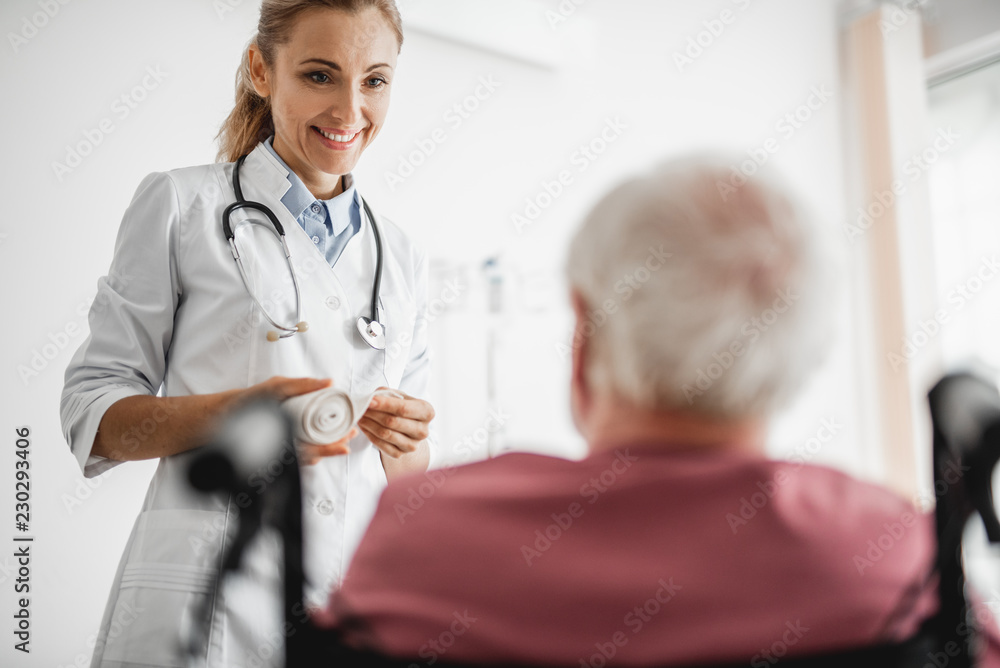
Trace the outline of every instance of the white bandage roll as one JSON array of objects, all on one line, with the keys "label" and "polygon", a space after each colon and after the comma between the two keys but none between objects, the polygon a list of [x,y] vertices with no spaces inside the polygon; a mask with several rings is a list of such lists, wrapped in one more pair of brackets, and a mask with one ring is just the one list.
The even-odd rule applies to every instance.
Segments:
[{"label": "white bandage roll", "polygon": [[323,445],[335,442],[345,437],[362,417],[375,396],[383,395],[403,398],[402,394],[394,390],[380,390],[364,395],[353,397],[343,390],[333,387],[330,387],[289,398],[281,404],[292,418],[296,438],[307,443]]}]

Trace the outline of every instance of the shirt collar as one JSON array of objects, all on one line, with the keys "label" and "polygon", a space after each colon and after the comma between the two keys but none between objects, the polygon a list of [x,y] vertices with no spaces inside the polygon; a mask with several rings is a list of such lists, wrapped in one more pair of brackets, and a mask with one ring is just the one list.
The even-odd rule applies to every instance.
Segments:
[{"label": "shirt collar", "polygon": [[298,219],[307,208],[315,202],[319,202],[327,209],[328,219],[332,225],[334,234],[339,235],[352,223],[352,207],[360,208],[357,199],[357,193],[353,175],[349,173],[342,176],[343,193],[327,200],[319,200],[314,197],[298,176],[282,159],[273,148],[273,135],[264,141],[264,145],[268,150],[288,172],[287,177],[290,187],[281,198],[281,202],[287,208],[294,218]]},{"label": "shirt collar", "polygon": [[351,224],[360,208],[357,194],[352,173],[342,175],[343,192],[331,199],[324,202],[326,206],[334,234],[339,235]]}]

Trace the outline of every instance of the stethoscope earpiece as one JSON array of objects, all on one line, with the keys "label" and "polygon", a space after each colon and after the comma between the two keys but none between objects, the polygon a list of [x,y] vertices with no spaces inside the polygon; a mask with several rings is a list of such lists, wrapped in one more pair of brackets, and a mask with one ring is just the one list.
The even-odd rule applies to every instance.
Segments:
[{"label": "stethoscope earpiece", "polygon": [[[247,156],[243,155],[235,162],[233,173],[233,185],[237,201],[224,210],[222,222],[224,231],[245,288],[268,322],[277,329],[267,332],[266,339],[271,342],[307,331],[309,327],[307,322],[299,319],[301,315],[301,297],[300,290],[285,239],[284,230],[274,213],[264,204],[244,199],[240,184],[239,170]],[[295,292],[295,319],[299,320],[294,326],[284,326],[279,324],[271,317],[250,288],[241,257],[238,251],[230,219],[233,212],[243,208],[257,210],[265,215],[271,223],[283,249]],[[361,199],[373,230],[376,248],[376,267],[372,295],[371,318],[360,317],[358,321],[358,328],[362,337],[373,349],[382,350],[386,348],[384,327],[378,322],[376,307],[378,303],[382,269],[382,253],[381,236],[374,216],[366,201]]]}]

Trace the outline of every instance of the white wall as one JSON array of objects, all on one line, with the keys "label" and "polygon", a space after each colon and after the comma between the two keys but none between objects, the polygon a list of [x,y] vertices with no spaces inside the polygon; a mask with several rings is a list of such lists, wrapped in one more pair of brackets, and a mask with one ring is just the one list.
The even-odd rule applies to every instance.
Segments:
[{"label": "white wall", "polygon": [[[443,280],[460,277],[461,300],[433,323],[437,352],[435,399],[442,442],[450,448],[486,423],[486,331],[496,325],[496,403],[509,417],[493,448],[530,448],[570,455],[582,453],[567,416],[567,367],[555,347],[568,339],[570,322],[560,272],[568,236],[590,204],[616,181],[669,155],[693,149],[756,149],[773,136],[781,148],[771,159],[826,222],[839,227],[845,216],[835,0],[708,1],[588,0],[553,28],[544,14],[561,3],[490,1],[402,0],[415,28],[406,37],[388,125],[357,171],[360,186],[376,207],[403,225],[437,262],[432,298],[448,295]],[[233,73],[256,21],[257,3],[237,0],[175,0],[171,2],[6,0],[0,6],[0,24],[6,37],[0,53],[4,98],[3,216],[0,220],[0,275],[7,321],[2,392],[6,458],[0,459],[3,513],[13,520],[14,428],[28,425],[32,435],[32,655],[15,654],[8,640],[0,650],[0,664],[26,666],[86,665],[112,576],[154,466],[151,462],[124,466],[85,484],[60,432],[58,406],[65,365],[86,334],[86,307],[109,263],[120,217],[140,179],[147,173],[214,160],[213,136],[231,104]],[[859,321],[849,301],[837,308],[840,345],[801,401],[780,420],[771,439],[774,454],[785,455],[817,433],[825,417],[844,425],[814,458],[877,478],[879,461],[862,417],[854,335]],[[510,219],[563,169],[572,171],[572,184],[520,235]],[[488,319],[481,263],[498,254],[505,269],[507,312]],[[679,72],[673,57],[726,8],[734,18],[694,62]],[[573,153],[600,133],[610,118],[628,126],[600,157],[581,172]],[[391,185],[386,177],[439,127],[448,137],[403,183]],[[0,555],[0,618],[10,621],[14,608],[11,531],[6,531]],[[114,127],[72,171],[59,178],[52,167],[105,120]],[[817,85],[834,95],[791,135],[780,132],[778,122],[803,104]],[[500,83],[458,127],[446,113],[476,91],[482,77]],[[151,88],[126,116],[119,100],[145,81]],[[33,33],[24,27],[49,3],[59,11]],[[37,375],[21,376],[36,357]],[[163,81],[146,77],[151,67]]]}]

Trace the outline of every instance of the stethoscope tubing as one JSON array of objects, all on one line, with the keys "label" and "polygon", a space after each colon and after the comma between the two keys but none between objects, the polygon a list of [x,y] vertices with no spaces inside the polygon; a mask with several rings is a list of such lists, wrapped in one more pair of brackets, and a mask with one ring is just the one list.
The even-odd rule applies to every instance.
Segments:
[{"label": "stethoscope tubing", "polygon": [[[225,208],[222,219],[223,229],[246,290],[271,325],[281,331],[279,338],[288,337],[302,331],[301,312],[301,294],[296,273],[292,265],[283,227],[272,210],[262,203],[246,200],[243,195],[240,182],[239,170],[248,155],[243,155],[236,161],[233,171],[233,183],[236,201]],[[231,217],[234,212],[241,209],[251,209],[263,213],[271,224],[281,244],[292,279],[295,296],[295,325],[291,327],[278,324],[267,312],[252,290],[235,240],[235,236],[231,223]],[[380,231],[374,216],[366,200],[361,196],[361,201],[373,230],[376,248],[376,269],[373,283],[370,321],[378,323],[378,307],[383,265],[383,251]],[[262,224],[248,219],[247,223]],[[376,346],[369,341],[369,345]]]},{"label": "stethoscope tubing", "polygon": [[381,277],[382,279],[382,269],[383,251],[381,241],[381,235],[373,214],[370,209],[366,200],[361,196],[361,200],[373,230],[376,248],[376,268],[374,281],[373,285],[371,307],[371,321],[379,322],[377,307],[379,300]]}]

